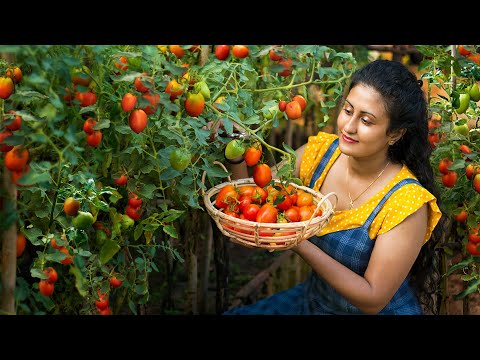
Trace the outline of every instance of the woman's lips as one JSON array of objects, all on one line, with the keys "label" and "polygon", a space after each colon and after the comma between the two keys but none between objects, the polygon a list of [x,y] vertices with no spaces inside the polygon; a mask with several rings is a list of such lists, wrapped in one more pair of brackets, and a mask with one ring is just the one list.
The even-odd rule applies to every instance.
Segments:
[{"label": "woman's lips", "polygon": [[345,142],[352,143],[356,143],[359,142],[355,140],[343,134],[342,133],[342,137]]}]

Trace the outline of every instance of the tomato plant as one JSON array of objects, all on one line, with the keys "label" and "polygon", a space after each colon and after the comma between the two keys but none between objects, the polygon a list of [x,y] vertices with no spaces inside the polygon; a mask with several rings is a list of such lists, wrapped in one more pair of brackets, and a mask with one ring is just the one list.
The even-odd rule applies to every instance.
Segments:
[{"label": "tomato plant", "polygon": [[[134,313],[151,299],[150,273],[165,271],[164,254],[174,263],[184,263],[185,252],[198,238],[198,233],[188,235],[185,224],[191,224],[193,215],[204,210],[201,192],[226,180],[228,173],[213,163],[225,161],[225,150],[232,140],[241,138],[245,147],[255,147],[245,155],[246,162],[257,167],[262,153],[269,154],[261,161],[279,163],[277,177],[290,178],[296,154],[287,144],[278,149],[267,142],[272,129],[287,125],[288,114],[281,111],[280,102],[300,96],[318,111],[317,123],[324,126],[357,64],[351,53],[338,52],[331,47],[316,45],[219,45],[200,49],[199,45],[57,45],[10,46],[4,49],[14,53],[15,64],[0,63],[0,90],[0,162],[14,173],[18,196],[15,210],[2,211],[2,229],[17,223],[32,250],[20,260],[28,271],[19,275],[25,296],[17,308],[20,313],[96,314],[97,289],[109,294],[111,274],[122,273],[123,285],[112,294],[117,300],[101,311],[115,313],[120,309]],[[30,278],[46,279],[43,270],[55,266],[58,275],[55,296],[39,297],[36,283]],[[237,212],[239,195],[235,188],[217,198],[219,205]],[[327,94],[320,102],[310,101],[309,87],[327,86],[336,90]],[[268,194],[260,187],[252,187],[250,204],[264,205]],[[256,170],[263,186],[270,181],[267,170]]]}]

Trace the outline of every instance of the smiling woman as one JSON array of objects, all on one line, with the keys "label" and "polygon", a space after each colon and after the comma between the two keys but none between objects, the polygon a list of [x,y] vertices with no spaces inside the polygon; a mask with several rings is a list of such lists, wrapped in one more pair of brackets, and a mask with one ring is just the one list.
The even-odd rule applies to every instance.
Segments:
[{"label": "smiling woman", "polygon": [[312,269],[306,281],[251,305],[231,309],[225,314],[417,314],[438,312],[433,295],[439,280],[439,271],[436,267],[435,248],[441,227],[437,225],[442,217],[437,201],[439,197],[434,184],[433,172],[428,159],[432,150],[428,141],[427,105],[423,91],[415,76],[401,63],[377,59],[353,75],[345,101],[337,119],[338,135],[320,132],[297,150],[296,172],[305,185],[324,194],[334,192],[338,195],[337,210],[331,220],[317,235],[292,248]]}]

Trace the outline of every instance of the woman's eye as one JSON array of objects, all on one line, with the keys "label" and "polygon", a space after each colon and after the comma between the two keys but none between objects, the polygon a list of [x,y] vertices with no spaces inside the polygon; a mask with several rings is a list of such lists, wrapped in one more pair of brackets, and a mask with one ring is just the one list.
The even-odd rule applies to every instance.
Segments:
[{"label": "woman's eye", "polygon": [[350,115],[352,113],[350,109],[346,108],[344,110],[346,114]]},{"label": "woman's eye", "polygon": [[372,123],[368,120],[370,119],[362,118],[362,122],[366,125],[370,125]]}]

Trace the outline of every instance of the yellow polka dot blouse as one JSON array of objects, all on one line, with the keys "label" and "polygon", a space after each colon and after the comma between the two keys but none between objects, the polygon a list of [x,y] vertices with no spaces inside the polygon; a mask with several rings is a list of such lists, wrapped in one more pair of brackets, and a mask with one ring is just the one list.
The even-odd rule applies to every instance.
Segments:
[{"label": "yellow polka dot blouse", "polygon": [[[424,238],[425,243],[429,239],[442,214],[436,202],[436,198],[426,189],[416,184],[407,184],[398,189],[394,194],[392,194],[374,220],[369,230],[369,237],[374,240],[377,236],[390,230],[400,223],[408,216],[416,211],[425,203],[429,204],[427,231]],[[400,172],[379,192],[359,207],[349,210],[336,211],[328,224],[317,235],[321,236],[336,231],[360,227],[365,221],[387,192],[400,181],[407,178],[417,179],[404,163]],[[315,136],[310,136],[302,158],[300,169],[300,178],[306,186],[310,183],[312,176],[320,161],[331,144],[338,136],[334,134],[320,132]],[[330,168],[341,153],[338,147],[326,166],[324,171],[317,180],[313,189],[318,190],[321,186]]]}]

